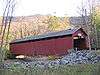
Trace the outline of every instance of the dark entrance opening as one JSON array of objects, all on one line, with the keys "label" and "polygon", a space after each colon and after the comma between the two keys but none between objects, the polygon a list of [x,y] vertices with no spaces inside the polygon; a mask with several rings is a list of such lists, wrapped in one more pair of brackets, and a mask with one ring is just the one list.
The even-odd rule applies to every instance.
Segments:
[{"label": "dark entrance opening", "polygon": [[77,50],[86,49],[86,42],[85,38],[77,38],[79,39],[74,39],[74,49],[79,49]]}]

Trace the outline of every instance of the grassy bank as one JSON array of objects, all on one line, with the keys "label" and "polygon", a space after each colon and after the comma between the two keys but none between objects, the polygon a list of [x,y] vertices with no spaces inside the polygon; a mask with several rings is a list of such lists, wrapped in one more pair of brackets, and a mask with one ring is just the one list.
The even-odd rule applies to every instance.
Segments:
[{"label": "grassy bank", "polygon": [[27,69],[23,69],[16,67],[18,68],[6,69],[1,69],[0,71],[0,75],[100,75],[100,63],[95,63],[97,64],[81,64],[70,66],[61,66],[57,68],[51,68],[43,69],[37,68]]}]

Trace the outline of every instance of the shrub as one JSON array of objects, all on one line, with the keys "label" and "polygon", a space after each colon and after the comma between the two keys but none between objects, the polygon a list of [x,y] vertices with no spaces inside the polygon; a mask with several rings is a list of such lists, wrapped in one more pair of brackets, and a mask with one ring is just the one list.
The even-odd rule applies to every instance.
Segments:
[{"label": "shrub", "polygon": [[59,56],[54,55],[50,55],[49,57],[48,55],[48,60],[54,60],[59,58]]}]

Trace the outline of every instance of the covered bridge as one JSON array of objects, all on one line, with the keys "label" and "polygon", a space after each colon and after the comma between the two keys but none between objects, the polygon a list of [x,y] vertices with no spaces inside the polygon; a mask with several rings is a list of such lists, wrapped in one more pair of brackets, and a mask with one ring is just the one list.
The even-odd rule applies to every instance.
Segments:
[{"label": "covered bridge", "polygon": [[18,39],[14,41],[13,40],[10,44],[10,50],[12,54],[19,55],[26,55],[31,56],[42,55],[46,56],[51,55],[63,55],[67,53],[69,49],[77,48],[78,49],[83,49],[88,48],[88,44],[87,35],[83,30],[82,28],[73,28],[75,29],[70,29],[57,32],[54,32],[46,34],[34,36],[27,37],[22,39]]}]

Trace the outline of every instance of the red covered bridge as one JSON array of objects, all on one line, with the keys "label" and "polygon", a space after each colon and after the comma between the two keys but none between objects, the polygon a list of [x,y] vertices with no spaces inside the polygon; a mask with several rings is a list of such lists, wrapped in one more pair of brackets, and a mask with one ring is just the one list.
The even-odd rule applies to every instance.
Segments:
[{"label": "red covered bridge", "polygon": [[17,40],[11,42],[10,45],[10,49],[12,54],[19,55],[26,55],[30,56],[39,55],[46,55],[44,56],[51,55],[63,55],[67,53],[68,51],[68,49],[78,48],[79,49],[83,49],[88,48],[87,34],[84,32],[82,28],[76,28],[74,29],[70,29],[57,32],[50,33],[42,35],[32,36],[21,39],[17,39]]}]

